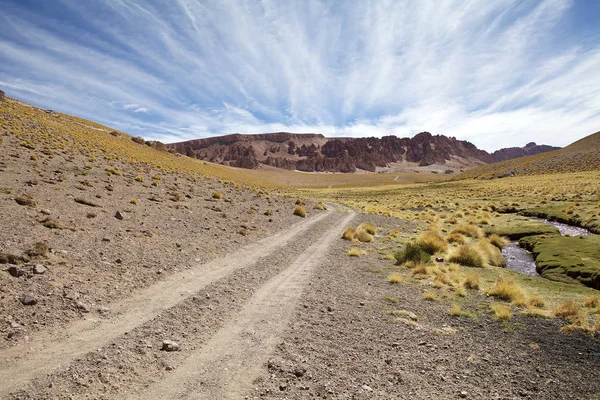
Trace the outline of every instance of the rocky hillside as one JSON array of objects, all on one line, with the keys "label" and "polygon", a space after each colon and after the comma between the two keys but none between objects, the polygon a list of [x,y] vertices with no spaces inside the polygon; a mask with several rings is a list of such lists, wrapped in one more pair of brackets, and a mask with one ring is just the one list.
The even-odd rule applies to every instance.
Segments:
[{"label": "rocky hillside", "polygon": [[471,143],[423,131],[412,138],[399,138],[395,136],[387,136],[380,138],[327,138],[320,134],[295,134],[283,132],[256,135],[244,135],[238,134],[194,140],[166,145],[171,149],[188,156],[216,163],[238,167],[254,169],[264,165],[284,169],[311,172],[354,172],[358,169],[374,172],[379,168],[389,167],[393,163],[404,162],[426,167],[434,164],[445,165],[452,159],[459,159],[463,165],[478,165],[495,161],[489,153],[479,149]]},{"label": "rocky hillside", "polygon": [[461,178],[499,178],[520,175],[534,175],[552,173],[591,171],[596,171],[600,170],[600,132],[596,132],[564,148],[548,152],[504,161],[475,168],[461,175]]},{"label": "rocky hillside", "polygon": [[522,147],[518,147],[504,148],[496,151],[491,154],[495,161],[503,161],[516,158],[538,154],[560,149],[560,147],[551,146],[547,145],[538,145],[534,142],[529,142],[526,146]]}]

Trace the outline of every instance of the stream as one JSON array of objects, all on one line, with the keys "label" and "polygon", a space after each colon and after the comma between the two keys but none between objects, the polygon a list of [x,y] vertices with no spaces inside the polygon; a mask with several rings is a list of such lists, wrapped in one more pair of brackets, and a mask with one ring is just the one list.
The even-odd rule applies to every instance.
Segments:
[{"label": "stream", "polygon": [[[518,241],[510,243],[501,250],[506,262],[506,268],[508,268],[523,274],[533,276],[537,276],[536,265],[532,253],[518,246]],[[532,221],[542,222],[548,225],[557,227],[562,237],[563,236],[588,236],[593,234],[586,229],[554,221],[539,219],[532,219]]]}]

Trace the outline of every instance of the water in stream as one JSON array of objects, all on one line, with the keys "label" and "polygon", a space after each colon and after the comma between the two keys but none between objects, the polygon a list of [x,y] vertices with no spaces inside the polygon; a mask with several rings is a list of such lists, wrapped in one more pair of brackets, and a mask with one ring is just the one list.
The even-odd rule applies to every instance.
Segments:
[{"label": "water in stream", "polygon": [[[532,253],[525,249],[519,247],[518,242],[512,242],[503,248],[502,253],[506,262],[506,267],[515,271],[532,276],[538,275],[535,262]],[[592,234],[591,232],[583,228],[577,227],[554,221],[538,219],[533,219],[533,221],[544,222],[545,224],[557,227],[562,236],[587,236]]]}]

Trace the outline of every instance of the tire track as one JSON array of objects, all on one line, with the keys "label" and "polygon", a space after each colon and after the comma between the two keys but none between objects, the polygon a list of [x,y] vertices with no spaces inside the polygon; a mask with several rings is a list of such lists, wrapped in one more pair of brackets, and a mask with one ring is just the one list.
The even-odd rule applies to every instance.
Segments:
[{"label": "tire track", "polygon": [[182,302],[203,288],[241,269],[247,268],[261,259],[286,246],[294,239],[328,216],[332,212],[327,212],[295,225],[285,232],[274,235],[244,247],[237,252],[170,276],[165,280],[149,287],[116,304],[111,305],[112,317],[105,319],[86,319],[72,324],[61,333],[54,332],[41,335],[32,341],[3,351],[0,355],[0,398],[5,398],[9,393],[26,385],[36,377],[47,375],[70,364],[73,360],[99,348],[139,326],[155,318],[164,311]]},{"label": "tire track", "polygon": [[169,377],[150,386],[146,391],[132,395],[131,399],[159,398],[164,399],[234,399],[243,398],[250,389],[252,380],[259,372],[262,363],[273,350],[279,337],[287,325],[299,298],[310,279],[313,269],[323,262],[332,242],[339,237],[341,231],[356,215],[352,213],[344,218],[341,218],[316,241],[315,247],[309,247],[286,269],[271,279],[258,290],[246,304],[239,314],[223,327],[203,346],[184,361]]}]

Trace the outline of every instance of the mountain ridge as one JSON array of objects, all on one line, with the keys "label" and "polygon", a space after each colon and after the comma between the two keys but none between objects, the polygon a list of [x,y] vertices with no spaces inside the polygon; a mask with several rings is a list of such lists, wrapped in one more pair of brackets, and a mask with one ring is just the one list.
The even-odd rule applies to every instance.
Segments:
[{"label": "mountain ridge", "polygon": [[304,133],[274,132],[259,134],[243,134],[239,133],[167,144],[167,148],[178,153],[219,164],[252,169],[270,167],[308,172],[354,172],[361,170],[377,172],[399,163],[406,166],[425,167],[436,165],[448,167],[448,172],[526,155],[553,150],[552,146],[529,144],[523,148],[502,149],[491,154],[478,148],[470,142],[443,135],[434,135],[428,132],[422,132],[411,138],[400,138],[392,135],[379,138],[372,137],[356,138],[328,138],[318,133]]}]

